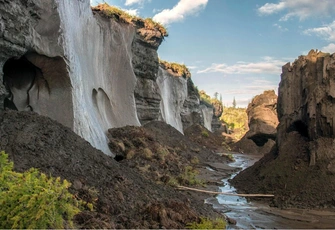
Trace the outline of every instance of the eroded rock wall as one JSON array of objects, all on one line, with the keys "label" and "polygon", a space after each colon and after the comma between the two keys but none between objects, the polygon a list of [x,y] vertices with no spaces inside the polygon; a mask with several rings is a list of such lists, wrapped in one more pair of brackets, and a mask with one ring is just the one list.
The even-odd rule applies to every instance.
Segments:
[{"label": "eroded rock wall", "polygon": [[201,124],[210,131],[212,131],[213,112],[213,106],[201,103],[199,95],[190,77],[181,76],[168,69],[164,68],[164,66],[160,66],[157,81],[159,92],[162,98],[160,106],[160,119],[164,121],[172,126],[182,133],[189,127],[195,124]]},{"label": "eroded rock wall", "polygon": [[296,131],[309,140],[310,164],[314,165],[317,160],[322,161],[322,160],[329,161],[329,170],[335,171],[334,165],[335,161],[335,154],[328,150],[335,148],[332,140],[335,136],[335,119],[334,115],[335,111],[335,55],[315,51],[311,50],[307,56],[300,56],[292,65],[289,63],[283,66],[281,83],[279,87],[278,112],[280,123],[278,130],[278,145],[280,146],[286,142],[288,132]]},{"label": "eroded rock wall", "polygon": [[275,193],[274,204],[280,206],[292,206],[305,208],[316,207],[334,207],[335,171],[334,119],[335,107],[335,54],[328,54],[312,50],[305,56],[301,56],[292,63],[287,63],[282,69],[281,81],[279,86],[277,107],[279,122],[277,133],[276,146],[258,162],[235,177],[233,181],[236,187],[250,193]]},{"label": "eroded rock wall", "polygon": [[63,0],[12,1],[0,0],[0,70],[0,78],[4,84],[0,84],[0,104],[1,110],[5,107],[21,111],[24,110],[33,111],[51,118],[69,127],[94,146],[107,154],[111,154],[106,135],[108,129],[129,125],[137,126],[152,121],[162,119],[173,126],[181,132],[188,127],[195,123],[201,123],[211,131],[211,109],[200,106],[199,97],[190,78],[177,78],[173,76],[168,76],[160,70],[161,75],[158,74],[159,66],[157,50],[165,35],[160,30],[147,28],[142,20],[126,22],[105,13],[104,4],[91,9],[89,0],[61,1]]},{"label": "eroded rock wall", "polygon": [[132,62],[135,74],[137,78],[137,82],[135,90],[135,97],[138,117],[142,125],[151,121],[157,121],[159,117],[160,111],[161,96],[159,90],[159,88],[156,81],[158,76],[158,70],[159,64],[157,50],[159,46],[163,40],[163,35],[159,31],[142,28],[137,30],[132,45],[132,51],[133,55]]},{"label": "eroded rock wall", "polygon": [[[46,0],[44,1],[1,1],[0,38],[0,63],[2,68],[9,59],[17,60],[24,56],[35,68],[35,80],[31,89],[27,90],[29,82],[23,85],[19,82],[11,88],[15,100],[19,100],[19,110],[32,110],[55,119],[72,128],[75,132],[89,141],[92,145],[110,155],[107,143],[106,133],[108,128],[129,125],[140,125],[137,115],[134,94],[136,79],[132,64],[132,46],[136,31],[133,26],[102,17],[97,13],[93,16],[89,1],[72,1]],[[13,76],[19,76],[14,70]],[[27,74],[21,74],[26,79]],[[11,67],[9,73],[13,72]]]},{"label": "eroded rock wall", "polygon": [[180,132],[183,133],[183,125],[181,117],[181,113],[185,100],[187,97],[187,79],[177,76],[161,67],[159,67],[159,72],[157,82],[162,100],[161,99],[160,105],[160,109],[161,119],[175,128]]}]

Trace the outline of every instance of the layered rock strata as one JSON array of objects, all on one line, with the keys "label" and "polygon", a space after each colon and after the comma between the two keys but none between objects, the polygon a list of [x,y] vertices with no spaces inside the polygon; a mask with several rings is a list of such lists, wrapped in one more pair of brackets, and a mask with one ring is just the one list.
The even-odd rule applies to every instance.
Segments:
[{"label": "layered rock strata", "polygon": [[[131,49],[136,32],[135,27],[124,23],[119,23],[98,14],[93,15],[89,1],[69,1],[48,0],[32,2],[14,1],[0,1],[0,7],[0,46],[1,50],[0,63],[2,68],[6,62],[8,67],[6,76],[1,75],[2,79],[11,78],[15,83],[4,80],[7,87],[12,93],[17,109],[22,110],[32,110],[55,119],[72,128],[75,132],[89,141],[92,145],[108,154],[110,153],[107,143],[106,132],[108,128],[129,125],[140,125],[137,115],[134,94],[134,90],[136,86],[136,77],[133,70],[132,61],[133,54]],[[28,60],[31,64],[28,72],[22,64],[23,59]],[[32,72],[34,80],[30,76]]]},{"label": "layered rock strata", "polygon": [[277,133],[276,146],[258,162],[253,166],[240,173],[232,182],[239,188],[251,193],[275,193],[274,204],[279,206],[314,207],[333,207],[335,198],[335,159],[334,128],[333,117],[335,105],[335,54],[328,54],[311,50],[307,56],[301,56],[293,63],[287,63],[282,69],[281,81],[279,86],[277,107],[279,122]]},{"label": "layered rock strata", "polygon": [[[199,100],[193,92],[189,91],[190,86],[195,88],[188,75],[179,79],[174,76],[167,77],[159,68],[157,49],[167,34],[155,26],[147,26],[146,21],[141,19],[125,21],[117,14],[109,12],[107,4],[103,4],[91,9],[89,0],[62,1],[58,0],[33,1],[12,1],[0,0],[0,70],[0,76],[2,84],[0,82],[0,110],[5,108],[23,111],[33,111],[56,120],[70,128],[97,148],[110,155],[106,134],[108,129],[130,125],[138,126],[148,122],[161,119],[172,125],[181,132],[190,125],[206,120],[205,125],[210,129],[210,119],[206,108],[200,109]],[[149,20],[152,25],[156,24]]]}]

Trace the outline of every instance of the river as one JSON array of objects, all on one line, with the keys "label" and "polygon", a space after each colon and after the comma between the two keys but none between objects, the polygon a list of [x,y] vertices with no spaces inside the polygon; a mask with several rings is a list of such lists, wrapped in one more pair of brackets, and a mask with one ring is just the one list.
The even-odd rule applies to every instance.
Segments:
[{"label": "river", "polygon": [[[220,194],[215,197],[209,198],[204,201],[207,203],[212,204],[214,208],[229,217],[237,221],[236,225],[228,225],[227,229],[303,229],[301,228],[310,229],[316,229],[335,228],[335,214],[334,210],[322,210],[300,209],[280,209],[271,207],[264,202],[249,201],[243,197],[222,195]],[[261,156],[242,154],[233,154],[235,161],[229,164],[230,167],[235,167],[238,169],[236,173],[231,174],[229,177],[222,180],[224,186],[218,187],[222,192],[229,193],[236,193],[236,189],[232,186],[230,184],[228,180],[236,176],[239,172],[255,163]],[[214,169],[208,168],[209,171]]]}]

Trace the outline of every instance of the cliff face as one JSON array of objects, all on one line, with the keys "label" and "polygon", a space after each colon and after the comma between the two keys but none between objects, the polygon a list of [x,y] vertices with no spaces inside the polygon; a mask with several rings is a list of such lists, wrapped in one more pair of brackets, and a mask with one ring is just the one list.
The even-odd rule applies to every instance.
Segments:
[{"label": "cliff face", "polygon": [[253,166],[247,169],[234,178],[233,183],[239,188],[252,193],[274,193],[276,197],[274,203],[279,206],[314,207],[325,207],[334,206],[335,171],[334,117],[335,109],[335,54],[327,54],[311,50],[307,56],[300,56],[293,64],[289,63],[283,66],[279,91],[277,108],[279,121],[277,132],[276,147],[268,154]]},{"label": "cliff face", "polygon": [[332,140],[335,136],[335,119],[334,115],[335,111],[335,54],[331,55],[311,50],[307,56],[300,56],[291,66],[288,62],[283,68],[282,79],[279,88],[278,111],[280,122],[278,129],[278,145],[281,146],[287,139],[288,132],[296,131],[304,137],[308,139],[310,143],[309,149],[310,153],[310,164],[314,165],[317,160],[321,161],[324,160],[329,161],[329,170],[335,171],[335,153],[330,150],[335,147]]},{"label": "cliff face", "polygon": [[[22,3],[25,1],[0,1],[0,12],[2,16],[0,23],[0,49],[5,51],[0,54],[1,68],[4,64],[5,82],[13,94],[13,100],[18,110],[32,110],[57,120],[65,125],[70,127],[78,134],[86,139],[95,147],[110,154],[105,134],[110,127],[118,127],[126,125],[140,125],[137,115],[134,94],[136,79],[131,62],[133,54],[131,49],[136,32],[133,26],[107,19],[97,14],[93,16],[89,1],[67,1],[48,0],[31,3]],[[6,75],[11,79],[6,81]]]},{"label": "cliff face", "polygon": [[137,80],[135,91],[135,97],[138,117],[142,125],[151,121],[158,120],[160,109],[161,95],[160,95],[158,86],[156,81],[158,76],[158,67],[159,67],[157,50],[163,39],[163,35],[158,31],[142,28],[138,29],[133,41],[132,46],[132,51],[133,55],[132,62],[134,70]]},{"label": "cliff face", "polygon": [[160,65],[157,82],[162,100],[160,106],[160,119],[164,121],[172,126],[182,133],[186,129],[194,124],[200,124],[202,125],[211,131],[213,112],[213,107],[201,104],[200,102],[199,95],[190,77],[183,76],[174,72],[170,69],[166,69],[164,65]]},{"label": "cliff face", "polygon": [[182,121],[187,116],[188,121],[187,125],[197,122],[203,122],[204,116],[200,115],[199,100],[188,92],[189,80],[181,79],[177,80],[170,76],[164,80],[165,73],[158,74],[159,68],[157,50],[165,35],[160,29],[146,27],[145,21],[141,20],[126,22],[114,15],[106,14],[104,5],[91,9],[89,0],[62,1],[58,0],[30,1],[10,1],[0,0],[0,70],[0,74],[3,84],[0,83],[0,111],[5,107],[20,110],[30,110],[49,117],[69,127],[97,148],[110,155],[106,134],[108,129],[129,125],[139,126],[150,121],[162,119],[182,132],[185,128]]}]

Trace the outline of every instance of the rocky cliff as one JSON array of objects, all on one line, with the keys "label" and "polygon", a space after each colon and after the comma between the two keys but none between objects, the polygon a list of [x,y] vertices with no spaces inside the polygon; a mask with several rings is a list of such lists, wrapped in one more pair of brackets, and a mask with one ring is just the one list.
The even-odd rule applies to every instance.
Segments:
[{"label": "rocky cliff", "polygon": [[241,139],[241,140],[231,146],[234,151],[257,154],[261,154],[268,153],[271,149],[274,146],[277,132],[276,128],[277,128],[279,122],[277,116],[277,96],[273,90],[265,91],[262,94],[255,96],[249,104],[246,112],[248,116],[248,125],[249,129],[245,135]]},{"label": "rocky cliff", "polygon": [[276,147],[257,163],[237,176],[233,181],[237,187],[252,193],[259,192],[272,193],[276,194],[275,204],[279,206],[318,207],[325,207],[334,206],[335,172],[334,116],[335,100],[335,54],[328,54],[311,50],[307,56],[300,56],[293,64],[287,63],[282,69],[281,81],[279,86],[277,110],[280,123],[277,129]]},{"label": "rocky cliff", "polygon": [[[185,101],[197,102],[195,98],[188,95],[188,80],[182,79],[175,81],[170,79],[166,80],[170,84],[158,86],[164,75],[159,68],[157,50],[167,33],[150,20],[135,19],[126,20],[118,13],[110,12],[106,3],[91,10],[90,0],[75,0],[68,2],[57,0],[33,1],[12,1],[0,0],[0,70],[0,74],[3,84],[0,84],[0,111],[5,107],[13,109],[33,111],[56,120],[72,129],[95,147],[110,155],[106,134],[108,129],[128,125],[138,126],[153,120],[157,120],[161,118],[174,125],[178,130],[183,131],[180,112],[185,113]],[[168,101],[167,92],[174,92],[174,96],[180,96],[177,103]],[[191,102],[189,111],[193,111],[194,106]],[[167,112],[170,107],[174,113]],[[195,118],[193,122],[199,122]],[[201,117],[200,122],[205,118]],[[199,111],[199,101],[197,105]]]},{"label": "rocky cliff", "polygon": [[335,54],[331,55],[324,53],[311,50],[307,56],[300,56],[292,65],[288,63],[283,68],[282,79],[279,86],[278,113],[280,121],[278,129],[278,145],[282,146],[287,139],[287,134],[291,132],[295,131],[308,140],[310,144],[308,149],[310,156],[310,164],[313,165],[318,161],[328,161],[328,170],[335,173],[335,154],[330,150],[335,147],[333,144],[333,139],[335,136],[335,116],[334,118],[335,109],[334,105],[335,101]]},{"label": "rocky cliff", "polygon": [[171,125],[182,133],[186,129],[194,124],[201,124],[209,130],[211,131],[213,112],[213,106],[201,103],[200,98],[191,78],[191,74],[185,66],[180,68],[185,68],[184,72],[180,71],[176,68],[171,68],[169,63],[163,62],[160,66],[158,75],[157,82],[162,100],[160,106],[160,119]]}]

